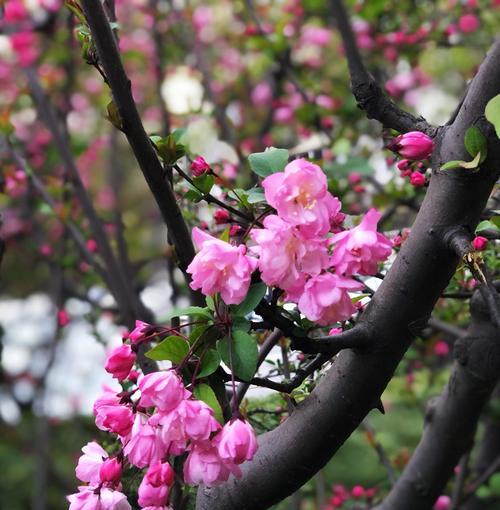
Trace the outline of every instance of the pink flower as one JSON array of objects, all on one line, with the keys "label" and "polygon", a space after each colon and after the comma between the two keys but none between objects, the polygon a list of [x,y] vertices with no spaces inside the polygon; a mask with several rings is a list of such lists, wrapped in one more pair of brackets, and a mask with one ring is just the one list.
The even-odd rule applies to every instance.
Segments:
[{"label": "pink flower", "polygon": [[365,491],[364,489],[361,485],[358,485],[354,486],[351,492],[352,496],[357,499],[362,497],[365,495]]},{"label": "pink flower", "polygon": [[191,450],[184,464],[184,479],[187,484],[192,485],[198,485],[202,483],[208,486],[215,486],[227,481],[231,473],[240,478],[241,472],[238,466],[230,462],[225,462],[218,454],[217,446],[209,442],[202,442],[200,443],[193,443]]},{"label": "pink flower", "polygon": [[10,0],[5,3],[4,8],[4,18],[6,22],[17,23],[24,20],[28,15],[27,11],[22,2],[18,0]]},{"label": "pink flower", "polygon": [[410,183],[415,187],[421,187],[425,186],[426,182],[426,180],[425,176],[421,173],[417,171],[415,171],[410,173]]},{"label": "pink flower", "polygon": [[253,104],[257,106],[269,105],[269,104],[272,99],[272,89],[270,84],[266,80],[256,85],[251,94],[251,99]]},{"label": "pink flower", "polygon": [[69,324],[70,320],[70,317],[67,311],[63,309],[59,309],[57,313],[57,319],[59,327],[64,327]]},{"label": "pink flower", "polygon": [[474,250],[478,251],[482,251],[486,249],[488,243],[488,239],[482,236],[476,236],[472,242],[472,243]]},{"label": "pink flower", "polygon": [[131,332],[128,337],[133,344],[138,343],[155,330],[155,327],[145,322],[138,320],[137,319],[135,325],[136,325],[135,329]]},{"label": "pink flower", "polygon": [[122,344],[111,351],[107,358],[105,365],[105,370],[115,378],[121,381],[127,378],[137,357],[128,344]]},{"label": "pink flower", "polygon": [[192,161],[191,166],[191,170],[194,176],[198,177],[202,175],[206,172],[210,170],[210,166],[209,165],[203,157],[199,156]]},{"label": "pink flower", "polygon": [[105,460],[102,464],[100,468],[99,475],[100,481],[104,483],[108,482],[116,485],[120,482],[122,475],[122,465],[120,461],[116,458],[110,458]]},{"label": "pink flower", "polygon": [[320,27],[316,26],[307,25],[302,28],[302,30],[300,42],[303,44],[310,44],[316,46],[324,46],[328,45],[332,37],[332,33],[330,29]]},{"label": "pink flower", "polygon": [[429,136],[421,132],[416,131],[412,131],[396,137],[388,147],[389,149],[397,152],[405,158],[412,160],[421,160],[429,158],[434,148],[434,142]]},{"label": "pink flower", "polygon": [[148,374],[139,379],[138,385],[141,392],[140,405],[144,407],[150,407],[154,406],[165,412],[170,411],[178,406],[184,398],[190,397],[190,393],[186,391],[180,378],[171,370],[166,371],[160,371]]},{"label": "pink flower", "polygon": [[247,460],[252,460],[258,448],[257,440],[253,428],[246,420],[240,419],[235,419],[225,424],[222,430],[218,436],[218,449],[219,455],[222,459],[231,461],[237,464],[241,464]]},{"label": "pink flower", "polygon": [[158,461],[150,466],[139,487],[138,492],[138,502],[141,507],[153,506],[157,506],[161,507],[167,503],[170,486],[172,485],[174,478],[174,472],[170,465],[170,464]]},{"label": "pink flower", "polygon": [[434,506],[434,510],[448,510],[451,506],[451,498],[446,495],[442,495],[437,498],[437,499]]},{"label": "pink flower", "polygon": [[131,437],[124,449],[124,453],[131,464],[139,468],[144,468],[152,463],[162,459],[167,453],[167,448],[161,437],[159,427],[154,427],[148,423],[147,416],[138,412],[131,432]]},{"label": "pink flower", "polygon": [[348,294],[348,290],[359,290],[364,287],[362,284],[349,278],[330,273],[325,273],[312,278],[305,285],[304,292],[298,302],[299,310],[309,319],[316,322],[320,325],[326,326],[335,322],[346,320],[356,311],[356,307],[352,304],[351,299]]},{"label": "pink flower", "polygon": [[340,210],[341,205],[339,200],[331,195],[327,189],[327,179],[320,167],[303,159],[297,159],[288,164],[282,172],[275,173],[267,177],[262,183],[268,203],[275,208],[282,219],[299,228],[304,237],[309,238],[325,234],[329,231],[331,219],[335,217]]},{"label": "pink flower", "polygon": [[256,268],[259,261],[246,255],[246,249],[244,245],[235,246],[215,238],[197,228],[193,228],[193,239],[196,245],[200,250],[188,267],[187,272],[191,274],[193,279],[190,285],[194,290],[199,289],[206,295],[213,295],[219,291],[225,304],[238,304],[242,302],[248,291],[252,273]]},{"label": "pink flower", "polygon": [[126,496],[120,492],[112,490],[108,488],[102,488],[99,490],[90,486],[85,486],[83,487],[79,487],[79,493],[73,494],[67,497],[70,503],[69,510],[131,510],[131,507],[127,500]]},{"label": "pink flower", "polygon": [[128,407],[119,404],[103,405],[99,405],[96,409],[96,405],[94,403],[94,413],[96,416],[96,424],[99,429],[108,431],[124,438],[129,434],[132,428],[134,420],[134,414]]},{"label": "pink flower", "polygon": [[211,407],[199,400],[184,400],[179,406],[176,411],[181,418],[183,425],[185,435],[191,439],[197,441],[209,439],[211,433],[219,430],[221,426],[214,417],[214,413]]},{"label": "pink flower", "polygon": [[477,16],[473,14],[466,14],[461,16],[458,23],[458,26],[461,32],[466,33],[470,33],[474,32],[479,28],[480,24],[479,20]]},{"label": "pink flower", "polygon": [[445,357],[449,354],[450,350],[449,346],[446,342],[442,340],[438,340],[434,345],[433,351],[434,350],[434,355],[441,357]]},{"label": "pink flower", "polygon": [[104,460],[108,458],[108,454],[97,442],[90,442],[82,448],[83,455],[79,459],[77,466],[75,470],[76,476],[81,481],[96,485],[100,483],[100,469],[103,464]]},{"label": "pink flower", "polygon": [[221,224],[227,223],[230,218],[230,215],[228,211],[224,209],[219,209],[215,211],[213,216],[216,224],[220,225]]},{"label": "pink flower", "polygon": [[27,31],[22,31],[10,35],[10,43],[14,52],[16,53],[19,63],[23,67],[27,67],[34,63],[38,55],[35,35],[31,32]]},{"label": "pink flower", "polygon": [[330,264],[325,240],[319,239],[303,239],[299,230],[275,215],[270,215],[263,220],[264,229],[252,229],[251,236],[258,246],[254,249],[259,255],[259,265],[262,281],[271,286],[277,286],[288,292],[291,299],[301,293],[306,279],[304,272],[310,275],[317,275]]},{"label": "pink flower", "polygon": [[337,335],[342,333],[343,332],[342,328],[340,328],[336,327],[338,328],[333,328],[329,330],[328,335],[331,336]]},{"label": "pink flower", "polygon": [[331,238],[330,242],[335,245],[331,259],[331,264],[335,266],[337,272],[341,274],[355,274],[372,275],[376,273],[378,262],[385,260],[390,255],[392,250],[391,243],[385,236],[377,232],[377,224],[381,216],[379,212],[374,209],[370,209],[363,218],[360,224],[355,228],[336,234]]}]

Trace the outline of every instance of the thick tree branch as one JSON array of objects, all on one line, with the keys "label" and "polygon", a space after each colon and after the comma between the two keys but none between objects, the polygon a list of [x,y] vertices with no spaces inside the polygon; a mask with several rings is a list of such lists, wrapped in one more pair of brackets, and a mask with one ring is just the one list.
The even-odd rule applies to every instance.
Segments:
[{"label": "thick tree branch", "polygon": [[[93,41],[97,49],[98,56],[105,73],[123,124],[123,130],[133,151],[148,185],[156,201],[175,247],[180,268],[184,273],[195,254],[194,249],[188,229],[169,183],[163,178],[163,168],[145,131],[132,95],[131,83],[125,72],[111,28],[100,0],[82,0],[81,4],[92,34]],[[190,280],[186,274],[186,280]]]},{"label": "thick tree branch", "polygon": [[[353,330],[362,326],[368,334],[368,347],[356,350],[346,349],[338,355],[332,367],[313,391],[278,428],[259,437],[259,449],[254,459],[243,465],[243,477],[215,488],[201,488],[198,493],[197,510],[263,510],[292,493],[324,466],[371,409],[377,406],[382,393],[415,335],[426,325],[434,306],[456,269],[458,257],[443,240],[444,233],[451,228],[461,226],[473,232],[481,216],[500,169],[500,142],[488,132],[488,157],[477,173],[458,170],[451,172],[438,171],[443,161],[468,158],[463,143],[464,132],[475,120],[474,116],[466,121],[467,116],[460,111],[455,123],[438,132],[433,164],[435,169],[423,203],[408,238],[391,268]],[[500,44],[495,44],[473,81],[488,80],[489,87],[471,84],[466,102],[471,113],[483,109],[489,99],[500,92]],[[456,157],[449,157],[452,150]]]},{"label": "thick tree branch", "polygon": [[471,302],[471,323],[466,336],[455,343],[455,363],[447,385],[442,394],[429,404],[423,436],[404,472],[382,504],[376,507],[376,510],[430,510],[436,499],[442,492],[456,465],[463,454],[471,448],[474,435],[480,415],[492,392],[500,376],[500,344],[498,337],[498,331],[491,322],[488,307],[481,298],[480,292],[476,292]]},{"label": "thick tree branch", "polygon": [[424,132],[433,138],[436,134],[437,130],[422,117],[417,117],[402,109],[389,98],[366,68],[362,60],[351,25],[342,0],[329,0],[330,9],[342,38],[351,78],[351,89],[359,105],[366,112],[368,119],[376,119],[385,127],[391,128],[403,133],[415,130]]}]

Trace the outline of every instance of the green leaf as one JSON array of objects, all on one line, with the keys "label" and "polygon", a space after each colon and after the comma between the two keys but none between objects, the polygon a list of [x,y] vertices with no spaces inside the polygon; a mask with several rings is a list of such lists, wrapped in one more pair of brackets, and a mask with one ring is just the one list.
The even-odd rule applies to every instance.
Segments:
[{"label": "green leaf", "polygon": [[235,315],[239,315],[244,316],[252,312],[261,300],[265,295],[267,291],[267,286],[263,283],[257,283],[250,286],[248,293],[243,302],[238,305],[234,306],[232,310]]},{"label": "green leaf", "polygon": [[158,361],[162,361],[167,360],[172,362],[178,364],[185,358],[189,351],[189,344],[184,338],[177,336],[169,336],[156,346],[145,354],[149,358]]},{"label": "green leaf", "polygon": [[229,242],[230,236],[230,227],[226,227],[219,237],[219,239],[225,242]]},{"label": "green leaf", "polygon": [[464,139],[464,144],[466,149],[473,158],[479,153],[481,153],[480,163],[484,161],[486,157],[487,151],[487,141],[485,137],[479,129],[475,126],[472,126],[467,129]]},{"label": "green leaf", "polygon": [[441,166],[440,170],[447,170],[457,168],[459,168],[464,161],[460,160],[451,160]]},{"label": "green leaf", "polygon": [[192,201],[196,203],[200,202],[203,198],[203,195],[199,191],[194,189],[190,189],[182,196],[186,199]]},{"label": "green leaf", "polygon": [[500,473],[495,473],[490,479],[488,484],[490,489],[491,493],[496,496],[500,495]]},{"label": "green leaf", "polygon": [[289,155],[288,150],[271,147],[260,153],[253,153],[248,156],[250,167],[253,172],[262,177],[266,177],[274,173],[282,171],[288,162]]},{"label": "green leaf", "polygon": [[259,188],[253,188],[247,191],[246,192],[247,196],[247,200],[249,204],[254,204],[258,203],[263,202],[266,200],[263,188],[257,187]]},{"label": "green leaf", "polygon": [[169,313],[165,316],[161,317],[161,322],[164,322],[174,317],[187,316],[198,316],[209,319],[213,319],[211,312],[206,308],[195,306],[191,306],[186,308],[175,308]]},{"label": "green leaf", "polygon": [[193,182],[196,188],[197,188],[205,194],[208,194],[212,188],[212,187],[214,183],[214,176],[207,173],[206,173],[202,175],[193,179]]},{"label": "green leaf", "polygon": [[201,362],[201,368],[197,376],[199,378],[205,377],[211,374],[216,371],[220,364],[221,360],[219,353],[214,349],[208,349],[203,356]]},{"label": "green leaf", "polygon": [[212,296],[206,296],[205,300],[206,302],[206,304],[209,310],[215,311],[215,304]]},{"label": "green leaf", "polygon": [[479,499],[486,499],[490,497],[491,496],[491,492],[487,486],[483,485],[477,489],[476,494]]},{"label": "green leaf", "polygon": [[353,172],[356,172],[362,175],[371,175],[375,172],[373,168],[366,159],[361,157],[356,156],[354,157],[348,158],[346,162],[341,164],[335,162],[324,165],[325,170],[330,177],[337,179],[340,177],[346,177]]},{"label": "green leaf", "polygon": [[[258,355],[258,348],[255,339],[245,332],[241,330],[234,330],[232,333],[232,352],[233,364],[232,369],[238,377],[246,381],[250,381],[256,372]],[[217,349],[222,359],[227,366],[231,368],[231,363],[229,355],[229,338],[226,337],[217,343]]]},{"label": "green leaf", "polygon": [[494,125],[496,133],[498,138],[500,138],[500,94],[492,98],[487,104],[485,110],[485,115],[487,120]]},{"label": "green leaf", "polygon": [[107,115],[106,117],[117,129],[122,130],[123,126],[123,121],[120,114],[118,107],[114,101],[112,101],[108,103],[107,108]]},{"label": "green leaf", "polygon": [[235,330],[241,330],[247,332],[249,332],[251,327],[251,322],[243,317],[241,316],[234,316],[232,320],[232,329]]},{"label": "green leaf", "polygon": [[484,220],[479,223],[475,231],[477,233],[486,230],[493,230],[499,232],[500,232],[500,228],[494,223],[493,222],[488,220]]},{"label": "green leaf", "polygon": [[220,423],[224,423],[222,411],[220,404],[214,392],[210,386],[206,384],[199,384],[194,389],[194,394],[195,398],[204,402],[211,407],[214,411],[215,417]]},{"label": "green leaf", "polygon": [[187,128],[177,128],[179,129],[175,129],[171,134],[174,139],[178,144],[180,141],[187,131]]},{"label": "green leaf", "polygon": [[481,152],[478,152],[477,154],[472,161],[468,162],[461,162],[460,167],[464,168],[465,169],[475,169],[478,167],[481,160]]}]

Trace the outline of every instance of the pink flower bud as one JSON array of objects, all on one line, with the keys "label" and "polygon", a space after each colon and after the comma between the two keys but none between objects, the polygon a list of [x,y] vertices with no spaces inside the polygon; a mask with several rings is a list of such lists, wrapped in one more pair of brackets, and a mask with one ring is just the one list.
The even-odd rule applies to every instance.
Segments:
[{"label": "pink flower bud", "polygon": [[364,488],[362,486],[358,485],[354,487],[353,488],[351,492],[351,493],[354,498],[360,498],[364,496],[365,492]]},{"label": "pink flower bud", "polygon": [[329,336],[337,335],[342,333],[342,328],[332,328],[328,333]]},{"label": "pink flower bud", "polygon": [[441,357],[445,357],[449,354],[450,350],[449,346],[446,342],[442,340],[438,340],[434,345],[433,351],[434,350],[434,355]]},{"label": "pink flower bud", "polygon": [[166,504],[170,487],[172,485],[174,478],[174,472],[171,466],[167,463],[163,463],[158,461],[150,466],[139,487],[138,492],[138,501],[141,507],[162,507]]},{"label": "pink flower bud", "polygon": [[219,225],[222,224],[227,223],[230,217],[230,215],[228,211],[224,209],[219,209],[215,211],[213,216],[214,216],[215,223]]},{"label": "pink flower bud", "polygon": [[59,327],[65,327],[70,321],[70,317],[67,311],[63,309],[62,309],[57,312],[57,319]]},{"label": "pink flower bud", "polygon": [[473,246],[476,251],[482,251],[486,249],[488,243],[488,239],[482,236],[476,236],[472,242]]},{"label": "pink flower bud", "polygon": [[479,20],[477,16],[473,14],[465,14],[459,19],[458,26],[461,32],[466,33],[470,33],[474,32],[478,29],[480,24]]},{"label": "pink flower bud", "polygon": [[136,356],[129,344],[122,344],[122,345],[112,350],[107,359],[105,365],[105,370],[115,378],[121,381],[127,378],[134,363],[136,358]]},{"label": "pink flower bud", "polygon": [[135,344],[143,340],[148,334],[154,330],[154,326],[140,320],[136,320],[136,326],[134,330],[127,336],[133,344]]},{"label": "pink flower bud", "polygon": [[348,181],[351,185],[355,185],[360,183],[362,179],[362,177],[360,173],[358,172],[352,172],[348,177]]},{"label": "pink flower bud", "polygon": [[411,162],[407,159],[403,159],[399,161],[396,166],[401,171],[406,171],[409,167],[411,164]]},{"label": "pink flower bud", "polygon": [[442,495],[438,497],[434,506],[434,510],[447,510],[450,508],[451,504],[451,500],[449,496],[445,495]]},{"label": "pink flower bud", "polygon": [[101,482],[109,482],[114,484],[118,484],[120,482],[122,474],[122,465],[120,461],[116,458],[110,458],[105,460],[102,464],[100,468],[99,475]]},{"label": "pink flower bud", "polygon": [[421,187],[425,186],[426,182],[426,179],[424,175],[419,172],[415,172],[417,171],[411,173],[410,178],[410,183],[415,187]]},{"label": "pink flower bud", "polygon": [[434,141],[427,135],[418,131],[412,131],[396,137],[391,144],[387,145],[389,149],[399,153],[402,157],[412,160],[420,160],[427,159],[431,155],[434,148]]},{"label": "pink flower bud", "polygon": [[236,419],[229,422],[224,426],[218,437],[219,441],[218,446],[218,453],[221,458],[239,464],[252,459],[258,447],[255,433],[251,425],[246,421],[242,419]]},{"label": "pink flower bud", "polygon": [[90,239],[86,241],[86,246],[88,250],[92,253],[98,252],[97,251],[97,244],[95,240],[94,239]]},{"label": "pink flower bud", "polygon": [[203,174],[209,170],[210,170],[210,166],[202,156],[199,156],[195,158],[191,164],[191,170],[194,176],[197,177],[201,176]]}]

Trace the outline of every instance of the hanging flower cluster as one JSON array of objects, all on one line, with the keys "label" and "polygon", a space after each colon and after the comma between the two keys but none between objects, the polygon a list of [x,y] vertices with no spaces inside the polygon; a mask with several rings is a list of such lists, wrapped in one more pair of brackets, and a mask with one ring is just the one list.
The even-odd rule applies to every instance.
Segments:
[{"label": "hanging flower cluster", "polygon": [[87,484],[79,487],[79,492],[68,496],[71,510],[130,510],[131,506],[122,492],[121,478],[124,468],[131,467],[146,470],[138,490],[138,503],[142,509],[168,510],[169,491],[174,481],[174,472],[170,462],[173,457],[187,454],[183,471],[184,482],[190,485],[202,484],[213,486],[226,481],[230,475],[241,476],[239,465],[253,457],[257,449],[255,433],[249,423],[240,417],[235,417],[223,426],[215,419],[214,410],[204,402],[195,398],[187,389],[176,370],[160,371],[144,375],[132,370],[138,345],[159,333],[156,327],[137,320],[137,326],[128,336],[130,344],[126,343],[110,352],[105,367],[115,378],[130,385],[129,389],[117,394],[109,389],[94,402],[94,414],[97,427],[117,436],[120,446],[119,452],[112,459],[98,443],[92,442],[86,445],[76,467],[76,477]]}]

